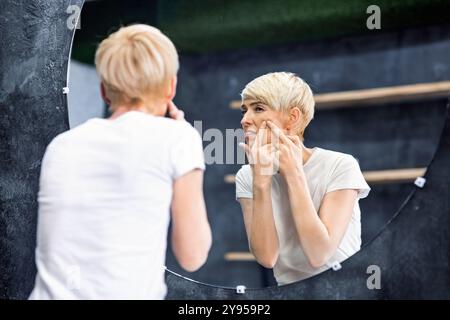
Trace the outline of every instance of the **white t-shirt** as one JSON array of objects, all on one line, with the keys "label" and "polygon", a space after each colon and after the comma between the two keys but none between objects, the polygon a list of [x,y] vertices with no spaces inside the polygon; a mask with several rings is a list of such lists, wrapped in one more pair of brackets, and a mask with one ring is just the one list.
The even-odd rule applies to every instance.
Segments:
[{"label": "white t-shirt", "polygon": [[[330,267],[326,265],[320,268],[311,267],[300,243],[295,226],[290,207],[286,183],[280,174],[273,175],[271,194],[273,213],[279,241],[279,256],[274,268],[274,275],[279,285],[293,282],[304,279],[324,271]],[[317,212],[326,193],[344,189],[358,189],[358,199],[365,198],[370,190],[363,176],[358,163],[356,159],[350,155],[314,147],[312,155],[303,167],[314,206]],[[360,210],[358,200],[354,207],[352,217],[343,239],[337,250],[328,263],[341,262],[358,251],[361,245],[361,233]],[[252,168],[248,165],[243,165],[236,175],[236,198],[253,198],[252,190],[253,186]]]},{"label": "white t-shirt", "polygon": [[92,119],[80,126],[59,135],[48,145],[42,164],[38,198],[39,204],[36,258],[38,273],[30,299],[164,299],[166,292],[164,269],[173,180],[196,168],[204,170],[202,141],[197,131],[188,123],[150,115],[131,110],[114,120]]}]

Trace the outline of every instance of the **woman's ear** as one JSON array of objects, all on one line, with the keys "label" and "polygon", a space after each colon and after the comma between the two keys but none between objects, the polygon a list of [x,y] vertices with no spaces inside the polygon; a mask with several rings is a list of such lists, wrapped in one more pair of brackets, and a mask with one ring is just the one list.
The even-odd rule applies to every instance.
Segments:
[{"label": "woman's ear", "polygon": [[110,100],[107,96],[106,94],[106,90],[104,85],[102,81],[100,87],[101,91],[101,95],[105,103],[109,106],[111,105],[111,101]]},{"label": "woman's ear", "polygon": [[293,130],[301,127],[302,125],[303,117],[302,119],[302,114],[301,110],[297,107],[294,107],[289,110],[288,122],[288,126],[289,130]]},{"label": "woman's ear", "polygon": [[175,76],[171,79],[167,96],[167,98],[170,102],[171,101],[173,100],[176,94],[177,78],[177,76]]}]

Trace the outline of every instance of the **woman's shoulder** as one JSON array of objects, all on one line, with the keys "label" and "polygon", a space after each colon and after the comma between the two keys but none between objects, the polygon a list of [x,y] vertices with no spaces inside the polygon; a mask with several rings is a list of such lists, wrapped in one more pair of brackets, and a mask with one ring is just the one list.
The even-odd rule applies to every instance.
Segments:
[{"label": "woman's shoulder", "polygon": [[236,174],[236,179],[237,181],[241,180],[246,181],[251,181],[252,177],[252,170],[249,164],[245,164],[244,166],[243,164]]},{"label": "woman's shoulder", "polygon": [[321,161],[327,172],[330,172],[332,176],[339,175],[346,172],[360,173],[361,171],[360,167],[359,162],[353,155],[347,153],[329,150],[325,149],[321,149],[320,152]]},{"label": "woman's shoulder", "polygon": [[249,164],[244,164],[246,165],[242,165],[240,169],[239,169],[237,174],[251,174],[251,168]]},{"label": "woman's shoulder", "polygon": [[192,127],[188,122],[184,121],[179,121],[165,117],[153,115],[138,111],[130,111],[125,114],[117,119],[117,120],[129,123],[137,124],[137,125],[141,124],[147,128],[151,128],[149,126],[150,123],[153,126],[158,126],[169,129],[187,130],[188,127]]},{"label": "woman's shoulder", "polygon": [[315,148],[317,153],[317,159],[318,157],[321,161],[325,161],[331,163],[341,163],[357,161],[355,157],[352,155],[347,153],[320,148]]},{"label": "woman's shoulder", "polygon": [[137,131],[153,135],[164,136],[164,140],[173,143],[184,143],[190,140],[200,140],[200,134],[189,122],[176,120],[165,117],[151,115],[135,111],[137,112],[128,112],[127,117],[124,117],[120,127],[132,128],[133,131]]}]

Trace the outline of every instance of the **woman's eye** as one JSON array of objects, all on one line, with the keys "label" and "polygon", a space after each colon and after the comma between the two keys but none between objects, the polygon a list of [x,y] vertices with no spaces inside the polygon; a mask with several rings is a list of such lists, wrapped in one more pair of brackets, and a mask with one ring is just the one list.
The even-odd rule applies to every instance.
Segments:
[{"label": "woman's eye", "polygon": [[241,109],[241,113],[244,115],[245,114],[247,110]]},{"label": "woman's eye", "polygon": [[265,110],[261,107],[257,107],[259,106],[255,107],[255,111],[257,112],[261,112]]}]

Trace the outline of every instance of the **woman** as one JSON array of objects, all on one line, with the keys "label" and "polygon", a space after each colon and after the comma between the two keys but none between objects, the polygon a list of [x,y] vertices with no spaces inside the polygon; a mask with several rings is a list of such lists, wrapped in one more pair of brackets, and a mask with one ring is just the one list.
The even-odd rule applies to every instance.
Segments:
[{"label": "woman", "polygon": [[[205,262],[211,243],[211,232],[207,217],[203,196],[203,176],[204,164],[202,142],[197,131],[183,119],[183,113],[171,102],[175,95],[178,66],[178,55],[172,42],[156,28],[144,25],[134,25],[123,28],[112,34],[100,44],[96,54],[96,65],[101,81],[101,94],[113,113],[110,119],[94,119],[56,137],[47,148],[42,164],[40,183],[36,261],[38,272],[30,299],[164,299],[166,291],[164,280],[166,243],[171,206],[172,212],[172,248],[178,261],[187,271],[195,271]],[[169,112],[172,120],[163,116]]]},{"label": "woman", "polygon": [[308,85],[293,73],[279,72],[264,75],[251,81],[242,92],[242,109],[243,117],[241,123],[245,133],[246,142],[243,146],[251,165],[244,165],[236,175],[236,196],[241,205],[250,248],[259,263],[267,268],[273,268],[275,277],[279,285],[301,280],[326,270],[333,262],[341,262],[359,250],[361,243],[360,211],[358,200],[367,196],[370,189],[363,177],[357,161],[350,155],[318,148],[306,148],[303,143],[304,131],[314,116],[314,104],[313,95]]}]

